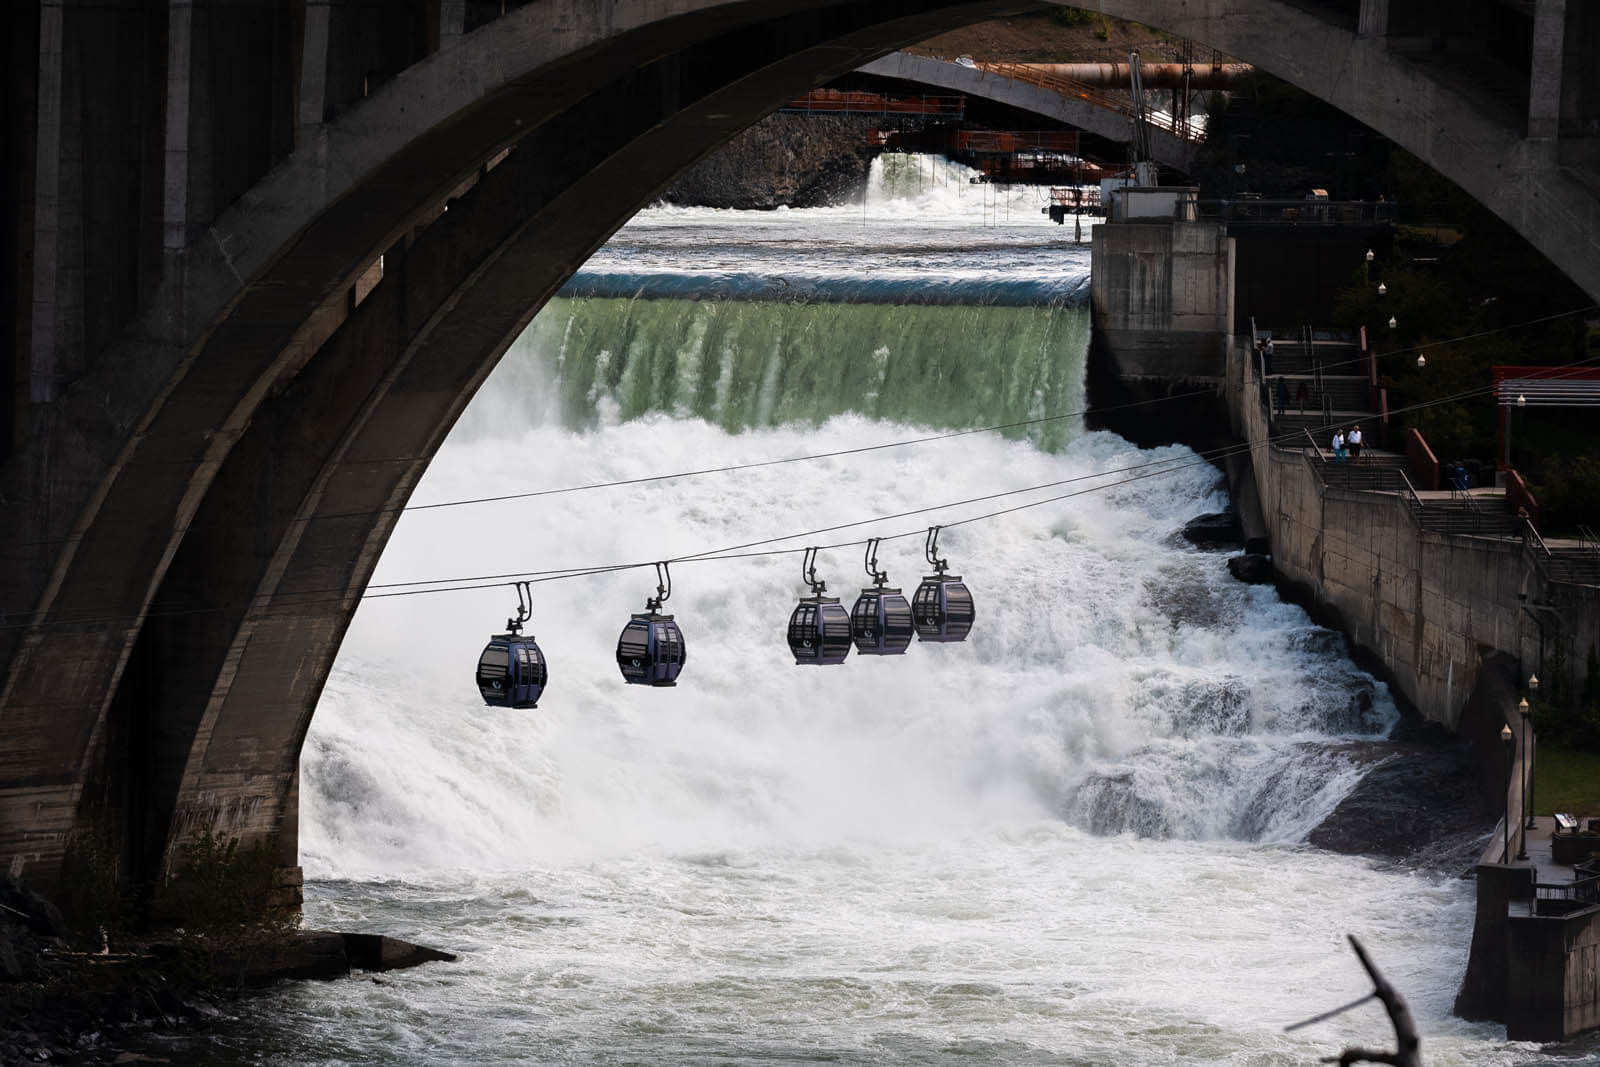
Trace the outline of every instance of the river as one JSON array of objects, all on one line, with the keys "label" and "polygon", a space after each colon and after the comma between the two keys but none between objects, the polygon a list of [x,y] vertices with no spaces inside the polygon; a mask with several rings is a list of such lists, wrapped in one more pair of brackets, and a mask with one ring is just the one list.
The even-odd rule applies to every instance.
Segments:
[{"label": "river", "polygon": [[[957,167],[917,158],[879,161],[865,203],[796,212],[650,208],[621,230],[517,341],[436,458],[412,505],[394,534],[369,593],[402,593],[414,581],[494,587],[367,599],[355,618],[312,725],[302,758],[301,833],[308,927],[387,933],[458,953],[458,962],[325,983],[289,983],[238,1003],[236,1017],[171,1047],[191,1062],[271,1064],[1307,1064],[1350,1045],[1391,1045],[1389,1022],[1375,1003],[1291,1034],[1283,1028],[1371,989],[1345,938],[1357,934],[1414,1010],[1429,1065],[1567,1063],[1449,1014],[1466,962],[1474,905],[1473,883],[1445,873],[1324,853],[1302,843],[1360,776],[1347,743],[1382,737],[1398,718],[1385,687],[1349,662],[1341,639],[1179,537],[1184,521],[1227,504],[1220,474],[1179,445],[1147,452],[1083,425],[1089,246],[1043,216],[1040,190],[972,185]],[[787,615],[802,592],[800,548],[884,537],[879,560],[908,592],[924,572],[923,529],[943,524],[939,548],[977,597],[971,639],[833,667],[796,667],[783,641]],[[551,681],[536,711],[483,707],[471,680],[478,651],[517,603],[498,576],[680,558],[755,543],[788,553],[673,564],[670,602],[690,652],[676,689],[623,686],[613,657],[618,630],[656,588],[651,567],[534,583],[530,625],[550,661]],[[820,551],[819,574],[848,605],[866,578],[859,545]]]}]

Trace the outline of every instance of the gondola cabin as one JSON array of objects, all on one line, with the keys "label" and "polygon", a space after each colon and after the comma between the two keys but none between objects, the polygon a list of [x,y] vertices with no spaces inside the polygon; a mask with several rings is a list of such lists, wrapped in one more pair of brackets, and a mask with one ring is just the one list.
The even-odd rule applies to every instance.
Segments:
[{"label": "gondola cabin", "polygon": [[486,704],[492,706],[518,708],[535,708],[547,682],[548,672],[545,658],[532,636],[513,633],[493,635],[480,656],[476,674],[477,685]]},{"label": "gondola cabin", "polygon": [[941,573],[925,577],[913,597],[912,604],[913,621],[918,638],[922,641],[935,642],[957,642],[965,640],[975,620],[975,605],[970,592],[958,576]]},{"label": "gondola cabin", "polygon": [[623,678],[627,683],[661,687],[674,686],[686,660],[686,648],[682,632],[671,615],[664,615],[653,612],[633,614],[620,634],[617,647],[617,659]]},{"label": "gondola cabin", "polygon": [[837,598],[820,596],[803,597],[790,617],[787,634],[788,643],[797,664],[829,665],[843,663],[852,647],[852,628],[850,615]]},{"label": "gondola cabin", "polygon": [[852,637],[856,650],[863,655],[890,655],[903,654],[911,642],[914,631],[911,605],[899,589],[881,587],[863,588],[851,612],[851,625]]}]

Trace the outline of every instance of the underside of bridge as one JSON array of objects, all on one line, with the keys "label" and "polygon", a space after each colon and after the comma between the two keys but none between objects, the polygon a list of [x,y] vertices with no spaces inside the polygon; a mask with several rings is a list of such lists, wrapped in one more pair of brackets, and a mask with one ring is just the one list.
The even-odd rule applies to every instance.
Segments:
[{"label": "underside of bridge", "polygon": [[[275,848],[285,867],[295,865],[299,749],[346,627],[411,490],[476,388],[533,315],[601,243],[678,172],[787,100],[899,47],[961,24],[1040,7],[1033,2],[614,0],[337,2],[326,0],[186,0],[80,4],[67,1],[11,5],[4,147],[14,205],[1,245],[16,297],[0,314],[14,344],[0,515],[5,547],[0,594],[0,864],[32,884],[53,890],[75,842],[96,841],[117,857],[127,885],[157,886],[185,835],[203,829]],[[1303,82],[1328,77],[1327,97],[1415,151],[1459,99],[1430,82],[1402,106],[1341,89],[1340,55],[1388,92],[1414,75],[1403,63],[1384,64],[1365,0],[1357,14],[1258,0],[1187,6],[1105,0],[1105,11],[1177,31]],[[1545,250],[1591,293],[1600,294],[1595,196],[1559,166],[1546,173],[1525,161],[1504,200],[1460,181],[1510,220],[1562,218],[1565,250]],[[1534,153],[1529,130],[1472,114],[1459,123],[1473,150]],[[1556,68],[1595,28],[1577,6],[1539,0],[1535,31],[1561,10]],[[1598,110],[1570,59],[1546,140],[1555,155],[1563,121]]]}]

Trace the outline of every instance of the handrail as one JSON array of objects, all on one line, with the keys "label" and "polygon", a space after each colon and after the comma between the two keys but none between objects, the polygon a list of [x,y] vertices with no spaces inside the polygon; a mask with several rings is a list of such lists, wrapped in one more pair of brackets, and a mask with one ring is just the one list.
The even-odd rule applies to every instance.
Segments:
[{"label": "handrail", "polygon": [[[1026,64],[1001,61],[977,63],[979,71],[996,74],[1014,81],[1032,85],[1052,91],[1064,97],[1083,100],[1094,106],[1115,112],[1131,120],[1136,117],[1136,108],[1123,94],[1106,92],[1098,87],[1055,74],[1043,72]],[[1145,113],[1145,121],[1169,135],[1194,144],[1205,143],[1205,131],[1187,122],[1179,123],[1169,115]]]},{"label": "handrail", "polygon": [[1266,370],[1264,364],[1264,356],[1257,347],[1257,328],[1255,319],[1253,315],[1249,317],[1250,325],[1250,340],[1251,364],[1256,372],[1256,381],[1260,383],[1266,380]]},{"label": "handrail", "polygon": [[1410,497],[1411,506],[1420,511],[1425,509],[1425,505],[1403,469],[1395,468],[1395,471]]},{"label": "handrail", "polygon": [[1256,226],[1328,227],[1390,225],[1395,223],[1394,204],[1359,201],[1320,201],[1301,199],[1227,198],[1215,199],[1207,198],[1194,201],[1199,217]]},{"label": "handrail", "polygon": [[1450,499],[1453,504],[1459,502],[1466,511],[1476,512],[1480,509],[1468,489],[1460,488],[1452,481],[1449,487]]},{"label": "handrail", "polygon": [[1596,535],[1595,531],[1585,524],[1578,524],[1577,529],[1581,546],[1600,555],[1600,538]]},{"label": "handrail", "polygon": [[1552,554],[1529,517],[1523,517],[1524,528],[1522,536],[1525,543],[1531,548],[1536,545],[1543,554],[1544,560],[1548,563]]},{"label": "handrail", "polygon": [[1547,901],[1566,903],[1570,907],[1552,908],[1545,914],[1565,914],[1586,908],[1600,906],[1600,876],[1577,878],[1565,883],[1555,883],[1535,882],[1535,914],[1542,913],[1537,904]]}]

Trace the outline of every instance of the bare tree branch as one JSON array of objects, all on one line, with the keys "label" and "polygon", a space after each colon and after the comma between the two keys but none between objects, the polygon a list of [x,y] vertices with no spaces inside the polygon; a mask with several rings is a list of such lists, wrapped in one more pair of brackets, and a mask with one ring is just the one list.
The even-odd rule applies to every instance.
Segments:
[{"label": "bare tree branch", "polygon": [[1371,960],[1360,941],[1353,935],[1348,935],[1348,939],[1363,966],[1374,983],[1374,994],[1384,1005],[1396,1034],[1398,1049],[1394,1052],[1381,1052],[1356,1048],[1346,1048],[1337,1061],[1343,1067],[1360,1062],[1388,1064],[1394,1067],[1421,1067],[1419,1038],[1409,1009],[1404,999],[1383,976]]}]

